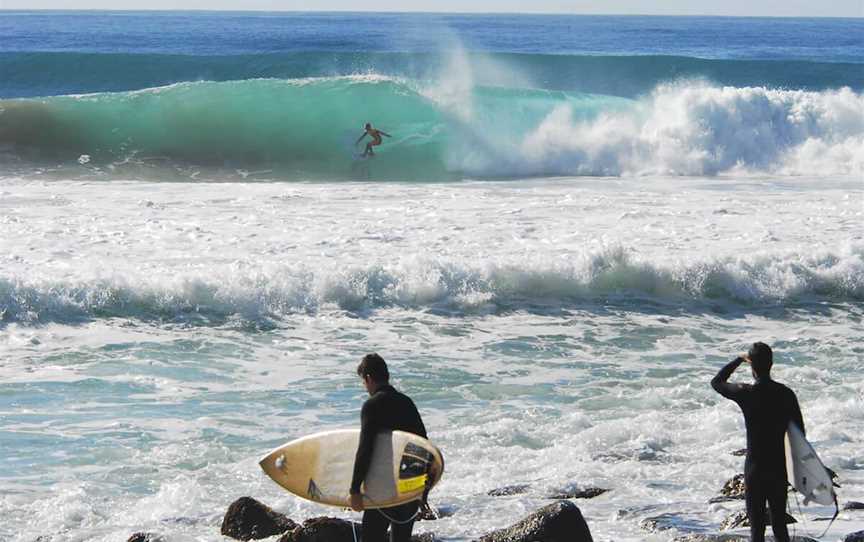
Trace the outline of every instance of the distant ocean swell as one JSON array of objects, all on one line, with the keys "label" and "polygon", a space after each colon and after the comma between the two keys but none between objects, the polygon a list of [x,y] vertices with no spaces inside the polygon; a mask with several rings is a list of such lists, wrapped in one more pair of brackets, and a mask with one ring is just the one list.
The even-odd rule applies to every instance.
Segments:
[{"label": "distant ocean swell", "polygon": [[26,97],[136,90],[194,81],[232,81],[263,78],[276,79],[302,79],[375,73],[391,77],[414,79],[435,79],[455,69],[463,74],[468,71],[476,84],[486,86],[519,86],[630,97],[636,97],[649,92],[659,84],[679,79],[700,78],[721,86],[783,88],[815,91],[848,87],[859,92],[864,90],[864,65],[845,62],[819,62],[799,60],[732,60],[653,55],[631,56],[471,53],[456,49],[437,53],[363,52],[305,52],[245,55],[103,54],[64,52],[0,52],[0,98]]},{"label": "distant ocean swell", "polygon": [[[145,178],[160,180],[250,176],[266,180],[439,180],[547,176],[776,174],[781,175],[864,175],[864,94],[849,87],[816,91],[720,86],[705,81],[685,80],[660,85],[638,99],[570,91],[477,85],[471,70],[457,68],[435,80],[408,79],[374,74],[300,79],[260,79],[239,81],[184,83],[136,91],[0,101],[0,155],[9,167],[59,169],[64,177]],[[354,142],[367,120],[392,133],[375,161],[356,162]]]},{"label": "distant ocean swell", "polygon": [[769,254],[742,259],[732,258],[669,264],[640,259],[622,248],[603,250],[566,263],[474,263],[418,259],[382,265],[348,267],[334,271],[275,265],[267,266],[240,264],[206,272],[193,271],[85,277],[64,280],[17,277],[0,278],[0,323],[23,323],[70,322],[109,317],[220,324],[227,321],[258,322],[327,309],[358,311],[389,307],[444,310],[458,314],[526,309],[535,306],[573,308],[613,297],[620,303],[666,302],[679,303],[717,303],[751,307],[763,303],[773,306],[804,302],[864,302],[864,246],[849,246],[842,250],[811,255]]}]

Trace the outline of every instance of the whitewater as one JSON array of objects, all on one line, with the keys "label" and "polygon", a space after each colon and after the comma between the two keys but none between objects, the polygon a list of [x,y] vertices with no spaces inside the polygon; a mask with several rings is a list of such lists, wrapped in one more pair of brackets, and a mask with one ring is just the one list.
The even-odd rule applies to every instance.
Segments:
[{"label": "whitewater", "polygon": [[[313,505],[284,492],[261,472],[256,460],[278,444],[319,430],[356,427],[365,393],[354,372],[361,355],[375,350],[389,362],[396,387],[413,397],[448,469],[430,499],[445,515],[414,527],[452,542],[471,541],[547,505],[551,493],[594,486],[610,490],[596,498],[576,500],[598,542],[669,541],[686,534],[717,532],[743,501],[707,503],[743,467],[744,425],[739,409],[709,388],[712,375],[756,340],[770,343],[775,351],[774,377],[797,392],[811,443],[839,477],[840,504],[864,500],[864,381],[860,340],[864,311],[864,82],[856,20],[380,15],[17,13],[0,21],[0,180],[0,518],[0,541],[114,541],[145,530],[174,541],[219,541],[222,516],[232,500],[249,495],[300,521],[322,515],[358,519],[350,512]],[[797,534],[819,534],[834,509],[789,500]],[[354,142],[367,120],[391,134],[372,160],[354,160]],[[864,512],[842,510],[825,541],[864,529]],[[525,493],[490,497],[493,489],[524,484]],[[740,39],[713,40],[718,28]],[[406,27],[420,37],[405,43]],[[660,516],[659,529],[642,522]]]}]

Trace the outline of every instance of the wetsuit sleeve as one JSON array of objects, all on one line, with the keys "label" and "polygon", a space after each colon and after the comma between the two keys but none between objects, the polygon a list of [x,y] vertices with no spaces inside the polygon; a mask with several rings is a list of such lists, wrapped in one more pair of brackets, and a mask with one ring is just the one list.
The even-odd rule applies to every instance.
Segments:
[{"label": "wetsuit sleeve", "polygon": [[359,494],[361,491],[361,485],[365,478],[370,466],[376,432],[375,423],[371,401],[367,400],[364,404],[361,411],[361,428],[358,448],[355,456],[355,460],[352,481],[350,489],[350,494]]},{"label": "wetsuit sleeve", "polygon": [[[418,434],[424,438],[428,438],[427,432],[424,424],[420,415],[416,408],[416,405],[414,405],[414,409],[416,413],[418,426]],[[413,406],[413,401],[412,404]]]},{"label": "wetsuit sleeve", "polygon": [[730,400],[737,400],[741,396],[744,389],[740,384],[732,384],[727,381],[744,360],[739,357],[734,360],[723,367],[715,376],[711,381],[711,385],[714,390]]},{"label": "wetsuit sleeve", "polygon": [[806,433],[804,425],[803,418],[797,398],[793,391],[791,393],[791,419],[799,428],[804,436],[806,436]]}]

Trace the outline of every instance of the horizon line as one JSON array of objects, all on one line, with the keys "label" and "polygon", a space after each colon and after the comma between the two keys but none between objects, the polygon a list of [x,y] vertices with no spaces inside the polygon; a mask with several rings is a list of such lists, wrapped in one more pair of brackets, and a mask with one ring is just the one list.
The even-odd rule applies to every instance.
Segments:
[{"label": "horizon line", "polygon": [[335,13],[348,14],[372,14],[449,15],[525,15],[530,16],[543,15],[556,16],[627,17],[714,17],[718,18],[813,19],[859,19],[864,18],[864,14],[851,16],[827,15],[743,15],[721,14],[673,14],[639,13],[586,13],[547,11],[439,11],[417,10],[402,11],[398,10],[369,10],[339,9],[309,10],[287,9],[215,9],[193,8],[163,9],[132,8],[11,8],[0,7],[0,12],[76,12],[139,13],[174,13],[181,12],[204,13],[295,13],[310,14],[314,13],[323,14]]}]

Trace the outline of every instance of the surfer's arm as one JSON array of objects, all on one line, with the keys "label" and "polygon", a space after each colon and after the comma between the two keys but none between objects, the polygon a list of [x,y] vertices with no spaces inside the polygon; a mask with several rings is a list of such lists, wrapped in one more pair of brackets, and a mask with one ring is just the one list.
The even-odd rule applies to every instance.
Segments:
[{"label": "surfer's arm", "polygon": [[355,143],[355,145],[361,142],[364,137],[366,137],[367,133],[365,131],[357,140]]},{"label": "surfer's arm", "polygon": [[379,130],[379,133],[389,138],[392,137],[391,135],[385,132]]},{"label": "surfer's arm", "polygon": [[729,399],[736,399],[744,388],[739,384],[732,384],[727,381],[734,372],[745,360],[739,357],[727,364],[719,371],[711,381],[711,385],[714,390]]},{"label": "surfer's arm", "polygon": [[374,445],[375,431],[374,422],[371,405],[368,400],[363,406],[361,413],[361,428],[357,452],[356,453],[352,481],[350,489],[351,494],[361,494],[361,486],[367,474],[370,465]]}]

